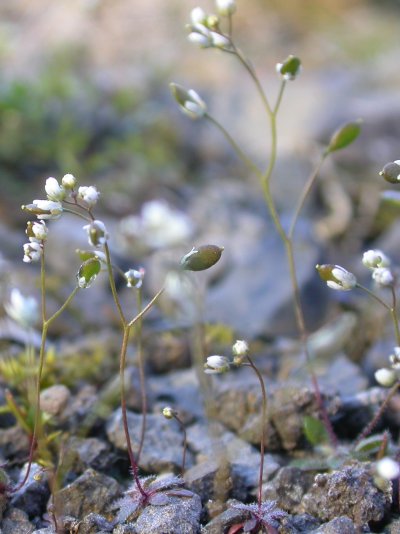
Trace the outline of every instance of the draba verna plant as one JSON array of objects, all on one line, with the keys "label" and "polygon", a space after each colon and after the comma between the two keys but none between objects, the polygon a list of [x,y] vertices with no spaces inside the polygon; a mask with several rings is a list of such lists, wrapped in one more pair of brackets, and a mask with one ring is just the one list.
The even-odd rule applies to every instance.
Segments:
[{"label": "draba verna plant", "polygon": [[[158,523],[155,532],[200,532],[200,517],[210,516],[209,486],[217,486],[210,471],[188,475],[195,452],[201,457],[201,448],[190,433],[194,417],[181,406],[176,410],[172,403],[157,411],[157,416],[168,420],[167,430],[178,423],[178,461],[166,474],[144,465],[145,450],[158,440],[167,449],[170,443],[161,432],[145,442],[151,430],[147,389],[143,318],[165,291],[166,283],[146,303],[143,288],[147,273],[143,267],[134,265],[122,269],[115,264],[109,246],[111,238],[107,225],[95,214],[102,192],[94,185],[81,185],[73,174],[65,174],[60,181],[52,176],[46,180],[43,197],[23,206],[23,210],[32,217],[26,228],[27,241],[23,246],[23,263],[39,265],[40,302],[14,288],[5,307],[6,314],[27,332],[24,359],[13,365],[0,359],[0,373],[10,380],[10,388],[26,379],[25,398],[17,400],[9,390],[5,394],[6,406],[29,439],[29,453],[25,467],[17,482],[11,482],[4,465],[0,465],[0,520],[6,500],[17,499],[32,482],[47,484],[50,496],[47,519],[56,533],[69,532],[91,531],[95,528],[104,532],[121,531],[152,532],[147,525],[137,528],[142,513],[157,514],[163,519],[163,507],[168,507],[165,517],[176,512],[175,524],[167,529]],[[311,343],[300,293],[295,251],[297,222],[325,161],[330,155],[349,146],[360,134],[361,120],[353,120],[339,127],[322,150],[318,161],[293,207],[289,225],[280,212],[271,185],[276,170],[278,133],[277,119],[283,103],[286,87],[301,75],[302,63],[294,54],[276,63],[277,95],[274,99],[266,92],[254,67],[237,43],[234,24],[237,5],[235,0],[215,0],[215,14],[196,6],[190,13],[187,41],[209,53],[216,51],[234,58],[254,84],[270,130],[270,141],[263,166],[249,156],[226,128],[215,118],[206,101],[194,90],[173,82],[169,87],[181,110],[190,120],[206,120],[221,133],[245,167],[258,178],[266,207],[285,250],[294,311],[301,348],[304,354],[319,418],[305,417],[304,432],[310,444],[327,453],[321,462],[321,471],[344,467],[350,469],[366,459],[361,475],[347,479],[339,472],[339,484],[335,488],[335,472],[318,474],[307,498],[320,486],[324,497],[340,501],[343,493],[349,489],[355,495],[339,519],[351,520],[363,532],[371,517],[365,510],[353,509],[359,505],[357,490],[364,495],[382,490],[368,510],[387,497],[380,517],[371,519],[377,525],[387,511],[389,499],[394,499],[393,484],[400,486],[400,451],[387,430],[379,435],[371,435],[400,388],[400,331],[398,307],[399,269],[381,249],[369,249],[363,253],[359,267],[371,274],[371,284],[361,284],[359,276],[342,266],[329,263],[315,265],[317,273],[328,288],[337,292],[361,291],[386,311],[393,326],[394,343],[386,365],[375,372],[375,379],[385,393],[376,412],[350,446],[339,444],[330,419],[313,365]],[[57,499],[65,450],[59,446],[57,461],[52,447],[62,433],[51,428],[51,417],[42,407],[41,395],[52,353],[48,339],[55,322],[71,304],[78,293],[90,290],[100,275],[106,275],[122,338],[119,348],[119,396],[123,433],[133,482],[97,512],[81,521],[71,520],[60,506],[77,497],[72,493]],[[293,498],[293,481],[284,481],[279,490],[263,487],[268,456],[269,400],[273,388],[266,384],[251,340],[230,338],[230,356],[218,350],[208,351],[205,329],[199,328],[198,348],[204,367],[197,376],[214,386],[225,378],[251,370],[257,386],[249,393],[261,399],[259,431],[259,457],[255,450],[256,482],[252,477],[252,465],[236,457],[238,469],[225,477],[228,491],[241,477],[247,486],[256,489],[254,495],[242,487],[236,493],[244,502],[230,501],[228,523],[211,527],[210,532],[222,527],[224,534],[263,533],[293,532],[319,532],[319,522],[331,519],[327,511],[331,503],[315,499],[322,515],[315,514],[318,525],[308,526],[307,502],[299,485],[295,487],[296,513],[302,514],[299,528],[291,524],[291,510],[285,501]],[[55,312],[49,313],[49,275],[46,261],[52,222],[63,217],[79,217],[90,248],[78,251],[78,266],[67,297]],[[152,201],[143,207],[141,216],[126,218],[123,225],[133,241],[143,236],[147,251],[156,250],[165,242],[172,246],[193,234],[187,214],[175,215],[164,202]],[[186,281],[196,280],[199,272],[213,268],[223,256],[224,248],[215,244],[200,244],[191,248],[171,267],[172,276],[178,273]],[[129,420],[126,372],[129,342],[133,336],[136,343],[141,419],[137,442],[133,445]],[[195,528],[178,514],[196,496],[197,486],[201,486],[206,496]],[[390,184],[400,183],[400,159],[385,165],[379,174]],[[126,303],[119,294],[116,277],[121,278],[133,302]],[[389,191],[382,196],[394,205],[400,205],[400,193]],[[33,327],[39,324],[41,333],[38,350],[33,341]],[[297,466],[289,466],[286,475],[296,473]],[[229,391],[236,405],[235,391]],[[320,469],[312,464],[311,473]],[[180,469],[179,477],[172,472]],[[89,493],[95,493],[89,483]]]}]

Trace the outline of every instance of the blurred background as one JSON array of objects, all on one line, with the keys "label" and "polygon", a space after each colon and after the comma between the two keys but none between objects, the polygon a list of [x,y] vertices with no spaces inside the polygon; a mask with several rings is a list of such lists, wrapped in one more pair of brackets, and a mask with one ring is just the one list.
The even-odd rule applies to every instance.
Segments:
[{"label": "blurred background", "polygon": [[[101,210],[111,220],[139,213],[144,203],[160,198],[193,220],[194,235],[228,244],[226,234],[233,229],[221,223],[239,210],[246,214],[238,225],[245,229],[239,246],[259,237],[258,223],[248,213],[266,218],[255,179],[248,174],[218,131],[201,121],[195,123],[180,114],[167,86],[172,81],[196,90],[207,102],[211,113],[231,131],[242,147],[263,166],[267,161],[269,136],[268,125],[253,87],[234,58],[215,50],[200,50],[185,40],[190,11],[200,3],[189,0],[15,0],[0,3],[0,247],[5,260],[20,260],[26,218],[19,205],[44,196],[43,188],[46,177],[74,173],[82,185],[96,184],[102,192]],[[317,239],[334,247],[337,260],[380,236],[391,224],[397,214],[380,213],[378,195],[382,186],[376,175],[386,162],[400,158],[400,140],[399,0],[239,0],[233,29],[236,42],[253,62],[272,102],[279,87],[274,65],[293,53],[302,59],[303,71],[297,81],[288,84],[279,121],[279,160],[274,182],[278,203],[283,213],[290,210],[324,143],[342,122],[362,117],[365,123],[360,140],[325,166],[322,178],[333,178],[318,188],[304,215],[317,215]],[[200,6],[212,13],[213,2],[206,0]],[[320,250],[319,246],[310,259],[314,265]],[[240,254],[231,253],[231,259],[240,259]],[[256,253],[254,262],[264,264]]]}]

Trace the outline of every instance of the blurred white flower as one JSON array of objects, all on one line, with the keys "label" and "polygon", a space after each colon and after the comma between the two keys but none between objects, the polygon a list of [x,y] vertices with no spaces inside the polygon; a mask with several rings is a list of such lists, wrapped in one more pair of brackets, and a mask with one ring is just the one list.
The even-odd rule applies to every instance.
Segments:
[{"label": "blurred white flower", "polygon": [[389,356],[389,360],[393,369],[397,371],[400,371],[400,348],[399,346],[395,346],[393,352],[394,353]]},{"label": "blurred white flower", "polygon": [[223,373],[229,371],[230,367],[230,362],[226,357],[218,355],[213,355],[206,358],[208,359],[204,365],[204,372],[207,374],[218,374]]},{"label": "blurred white flower", "polygon": [[42,221],[28,221],[27,225],[26,234],[31,242],[41,242],[46,240],[48,233],[48,229],[46,225],[45,221],[41,220]]},{"label": "blurred white flower", "polygon": [[103,246],[106,242],[109,236],[105,226],[103,222],[99,220],[94,220],[89,224],[82,227],[87,232],[88,236],[88,241],[91,246],[98,247]]},{"label": "blurred white flower", "polygon": [[37,321],[39,313],[39,307],[35,297],[27,297],[23,296],[19,289],[15,288],[11,291],[10,300],[4,304],[5,311],[10,317],[22,326],[26,328],[32,327]]},{"label": "blurred white flower", "polygon": [[46,180],[45,189],[46,193],[49,200],[54,201],[60,201],[64,200],[66,196],[66,192],[63,186],[61,186],[55,178],[50,177]]},{"label": "blurred white flower", "polygon": [[362,263],[367,267],[373,269],[381,267],[388,267],[390,264],[390,259],[381,251],[377,249],[372,249],[374,250],[369,250],[363,253]]},{"label": "blurred white flower", "polygon": [[198,24],[202,24],[206,21],[207,17],[207,15],[204,10],[200,7],[195,7],[197,8],[192,9],[190,16],[191,21],[193,25]]},{"label": "blurred white flower", "polygon": [[236,9],[236,1],[234,0],[216,0],[216,4],[217,10],[219,15],[224,16],[228,16],[234,13]]},{"label": "blurred white flower", "polygon": [[390,387],[396,382],[397,378],[397,376],[393,369],[382,368],[377,370],[374,374],[377,383],[385,387]]},{"label": "blurred white flower", "polygon": [[88,206],[90,208],[95,205],[98,201],[100,196],[100,193],[95,186],[81,186],[78,190],[78,198],[82,199]]},{"label": "blurred white flower", "polygon": [[70,174],[65,174],[62,179],[62,184],[65,189],[72,190],[76,186],[77,182],[77,181],[74,175]]},{"label": "blurred white flower", "polygon": [[400,470],[399,463],[388,457],[384,457],[376,463],[376,470],[378,474],[383,478],[387,480],[392,480],[398,478],[400,475]]},{"label": "blurred white flower", "polygon": [[140,215],[136,216],[129,216],[123,219],[120,224],[120,230],[124,237],[128,239],[133,238],[139,240],[147,246],[155,249],[164,247],[168,247],[183,243],[190,238],[193,231],[193,226],[189,218],[182,212],[172,208],[165,202],[161,200],[154,200],[146,203],[142,206]]},{"label": "blurred white flower", "polygon": [[35,262],[39,261],[42,253],[42,248],[40,243],[36,242],[30,242],[23,245],[23,249],[24,253],[23,262],[28,263]]},{"label": "blurred white flower", "polygon": [[24,209],[26,209],[37,216],[38,219],[45,220],[54,220],[59,218],[63,212],[63,208],[61,202],[48,200],[35,199],[31,205],[23,206]]},{"label": "blurred white flower", "polygon": [[394,281],[394,277],[392,273],[389,268],[383,267],[379,267],[375,269],[374,269],[372,273],[372,277],[378,286],[384,287],[388,287],[392,285]]},{"label": "blurred white flower", "polygon": [[229,47],[231,43],[230,39],[225,36],[220,34],[216,32],[211,32],[211,38],[212,46],[223,49],[229,48]]},{"label": "blurred white flower", "polygon": [[132,269],[124,273],[126,278],[127,283],[127,287],[134,287],[138,289],[142,287],[144,275],[145,275],[145,270],[142,268],[138,270]]}]

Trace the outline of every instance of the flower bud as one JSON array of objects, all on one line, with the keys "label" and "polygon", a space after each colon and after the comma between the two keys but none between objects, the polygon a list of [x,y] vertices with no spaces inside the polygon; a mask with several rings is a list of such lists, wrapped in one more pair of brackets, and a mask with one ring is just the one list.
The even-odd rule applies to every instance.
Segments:
[{"label": "flower bud", "polygon": [[335,290],[348,291],[352,289],[356,286],[357,282],[356,278],[353,273],[348,271],[342,267],[337,265],[326,264],[324,265],[317,265],[316,268],[322,280],[325,281],[330,288]]},{"label": "flower bud", "polygon": [[281,75],[282,79],[285,81],[289,81],[293,80],[300,74],[301,70],[301,62],[299,58],[292,55],[289,55],[283,62],[276,65],[276,69],[277,73]]},{"label": "flower bud", "polygon": [[359,135],[361,131],[361,124],[362,122],[359,118],[358,120],[346,123],[337,129],[333,134],[331,138],[328,146],[326,150],[326,154],[342,149],[348,146],[356,140]]},{"label": "flower bud", "polygon": [[204,364],[205,374],[218,374],[223,373],[229,371],[230,367],[230,362],[226,357],[217,355],[207,357],[206,363]]},{"label": "flower bud", "polygon": [[174,411],[171,407],[167,406],[168,407],[164,407],[162,412],[163,416],[167,419],[173,419],[174,417]]},{"label": "flower bud", "polygon": [[219,33],[212,31],[211,34],[211,38],[212,46],[216,48],[225,49],[229,49],[231,43],[230,39],[223,35]]},{"label": "flower bud", "polygon": [[192,10],[190,16],[191,21],[193,25],[198,24],[203,24],[205,23],[207,19],[207,15],[201,7],[197,7],[193,9]]},{"label": "flower bud", "polygon": [[84,226],[83,229],[87,231],[89,244],[92,246],[97,247],[103,246],[106,242],[109,236],[105,226],[103,222],[99,220],[94,220],[89,224]]},{"label": "flower bud", "polygon": [[207,111],[207,107],[205,103],[195,91],[191,89],[187,91],[184,87],[174,83],[170,83],[170,87],[172,94],[179,105],[182,112],[188,116],[193,119],[197,119],[203,117]]},{"label": "flower bud", "polygon": [[220,23],[219,19],[216,15],[212,14],[210,15],[208,15],[206,21],[205,25],[211,30],[215,31],[219,30],[219,23]]},{"label": "flower bud", "polygon": [[42,220],[38,222],[29,221],[27,224],[26,234],[31,242],[41,242],[46,240],[48,233],[48,229],[45,223],[46,222]]},{"label": "flower bud", "polygon": [[374,374],[377,383],[385,387],[390,387],[395,383],[397,379],[397,375],[396,374],[393,370],[385,368],[382,368],[377,370]]},{"label": "flower bud", "polygon": [[76,187],[77,183],[77,181],[75,177],[71,174],[65,174],[62,179],[62,186],[67,190],[72,190]]},{"label": "flower bud", "polygon": [[138,270],[131,269],[128,271],[124,273],[127,281],[127,287],[134,287],[138,289],[142,287],[143,279],[145,274],[145,270],[142,268]]},{"label": "flower bud", "polygon": [[233,346],[232,347],[232,352],[234,357],[232,362],[236,365],[240,365],[249,352],[249,347],[247,342],[243,340],[237,340]]},{"label": "flower bud", "polygon": [[366,251],[363,255],[362,262],[365,266],[369,268],[374,269],[378,267],[387,267],[390,265],[390,261],[388,257],[381,251],[376,249]]},{"label": "flower bud", "polygon": [[57,202],[64,200],[66,196],[66,192],[63,186],[62,187],[54,177],[50,177],[46,180],[45,189],[46,193],[49,200]]},{"label": "flower bud", "polygon": [[95,186],[81,186],[78,190],[78,198],[82,199],[88,206],[90,208],[94,206],[97,203],[100,196],[100,193]]},{"label": "flower bud", "polygon": [[218,262],[224,249],[223,247],[219,247],[214,245],[204,245],[196,248],[194,247],[190,252],[183,256],[180,262],[181,266],[186,270],[197,271],[205,270],[211,267]]},{"label": "flower bud", "polygon": [[59,218],[63,212],[63,208],[61,202],[52,201],[48,200],[34,200],[32,204],[24,205],[20,208],[37,216],[38,219],[45,220],[55,220]]},{"label": "flower bud", "polygon": [[202,48],[206,48],[211,46],[211,38],[202,34],[195,32],[191,32],[187,37],[189,41],[190,42],[199,46]]},{"label": "flower bud", "polygon": [[379,175],[383,177],[387,182],[392,183],[399,183],[400,181],[400,160],[396,160],[393,162],[387,163],[383,168]]},{"label": "flower bud", "polygon": [[233,14],[235,12],[236,8],[236,1],[234,0],[216,0],[216,4],[217,10],[219,15],[224,16],[229,16]]},{"label": "flower bud", "polygon": [[78,286],[83,289],[89,288],[96,278],[101,268],[101,263],[97,258],[93,258],[86,261],[81,265],[77,274]]},{"label": "flower bud", "polygon": [[393,480],[399,478],[400,474],[400,470],[399,463],[388,457],[384,457],[376,463],[376,470],[378,475],[387,480]]},{"label": "flower bud", "polygon": [[394,281],[394,277],[390,269],[384,267],[380,267],[375,269],[374,269],[372,274],[372,278],[376,283],[378,286],[385,287],[389,287],[393,285]]},{"label": "flower bud", "polygon": [[42,247],[40,243],[36,242],[30,242],[23,245],[23,249],[24,253],[23,262],[28,263],[35,262],[39,261],[42,253]]}]

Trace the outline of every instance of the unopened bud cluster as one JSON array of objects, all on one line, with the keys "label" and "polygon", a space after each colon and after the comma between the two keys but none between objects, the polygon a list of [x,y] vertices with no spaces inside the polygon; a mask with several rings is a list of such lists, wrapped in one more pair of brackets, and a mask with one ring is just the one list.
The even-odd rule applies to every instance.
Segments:
[{"label": "unopened bud cluster", "polygon": [[381,251],[377,249],[365,251],[362,260],[363,265],[370,269],[372,272],[372,278],[376,285],[380,287],[392,287],[395,281],[395,277],[392,270],[389,267],[391,263],[389,258]]},{"label": "unopened bud cluster", "polygon": [[190,17],[191,21],[188,27],[189,32],[188,37],[189,41],[203,48],[216,48],[224,50],[230,50],[232,46],[230,38],[221,31],[220,26],[219,16],[231,16],[234,12],[236,8],[236,4],[234,0],[217,0],[216,5],[218,15],[212,14],[207,14],[201,7],[197,7],[192,10]]},{"label": "unopened bud cluster", "polygon": [[55,220],[61,217],[65,208],[63,202],[67,202],[89,213],[92,221],[83,227],[87,233],[89,244],[94,247],[99,247],[105,244],[108,238],[108,233],[103,222],[99,220],[94,220],[91,214],[91,210],[99,200],[100,194],[95,186],[79,186],[76,178],[71,174],[65,174],[60,183],[56,178],[52,177],[47,178],[44,189],[46,194],[47,199],[35,199],[31,204],[23,205],[22,209],[35,216],[39,221],[28,221],[27,226],[26,233],[30,241],[23,245],[24,254],[23,261],[27,263],[38,261],[42,254],[44,243],[47,237],[48,231],[45,220]]},{"label": "unopened bud cluster", "polygon": [[238,366],[242,365],[245,359],[249,353],[249,347],[246,341],[242,340],[237,340],[232,347],[233,361],[229,360],[226,356],[214,355],[208,357],[204,366],[204,372],[207,374],[221,374],[229,371],[232,366]]}]

